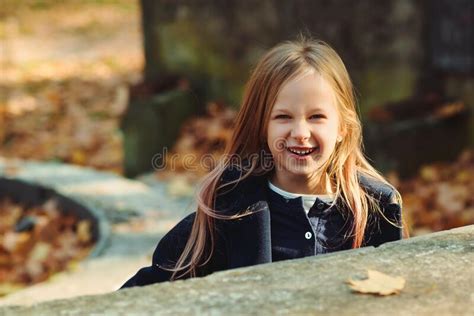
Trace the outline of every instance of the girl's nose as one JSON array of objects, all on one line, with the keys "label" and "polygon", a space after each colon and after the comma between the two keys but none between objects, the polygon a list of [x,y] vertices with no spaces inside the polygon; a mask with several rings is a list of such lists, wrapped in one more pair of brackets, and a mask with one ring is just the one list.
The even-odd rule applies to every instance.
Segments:
[{"label": "girl's nose", "polygon": [[310,138],[311,133],[309,128],[306,122],[297,122],[292,128],[290,136],[295,139],[298,140],[302,140]]}]

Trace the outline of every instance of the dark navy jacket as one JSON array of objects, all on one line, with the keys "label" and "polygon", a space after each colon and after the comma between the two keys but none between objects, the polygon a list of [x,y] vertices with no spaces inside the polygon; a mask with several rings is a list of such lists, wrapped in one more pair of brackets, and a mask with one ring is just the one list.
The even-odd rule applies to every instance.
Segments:
[{"label": "dark navy jacket", "polygon": [[[197,276],[204,276],[214,272],[282,260],[322,254],[351,248],[352,240],[350,235],[351,222],[348,210],[339,199],[333,207],[318,198],[307,215],[302,207],[301,198],[286,199],[269,189],[266,176],[250,176],[216,197],[216,210],[223,214],[229,215],[236,214],[243,210],[250,210],[252,214],[235,220],[216,220],[215,243],[214,252],[209,262],[197,269]],[[141,286],[159,282],[169,281],[172,273],[160,267],[173,267],[184,248],[193,224],[195,213],[191,213],[180,222],[160,240],[153,255],[152,265],[141,269],[121,287]],[[360,175],[359,181],[366,191],[378,200],[385,217],[401,227],[401,208],[394,198],[395,189],[377,181]],[[363,246],[378,246],[386,242],[402,239],[402,230],[388,222],[379,214],[374,212],[369,217]],[[226,171],[221,179],[224,183],[237,177],[237,173]],[[184,275],[181,279],[189,277]]]}]

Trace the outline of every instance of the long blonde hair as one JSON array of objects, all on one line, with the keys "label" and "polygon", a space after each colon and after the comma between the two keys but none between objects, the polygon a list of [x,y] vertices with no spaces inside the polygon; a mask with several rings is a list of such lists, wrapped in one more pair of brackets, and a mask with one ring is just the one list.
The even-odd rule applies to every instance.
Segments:
[{"label": "long blonde hair", "polygon": [[[215,210],[216,195],[221,190],[244,179],[250,175],[262,173],[261,151],[267,149],[266,135],[270,112],[283,85],[289,80],[311,68],[323,76],[332,87],[336,96],[338,109],[345,136],[337,146],[322,169],[332,182],[336,190],[336,200],[341,200],[351,212],[352,226],[353,248],[361,247],[370,211],[381,211],[377,200],[369,194],[359,183],[358,174],[372,178],[391,186],[378,171],[373,168],[363,155],[361,124],[356,111],[356,99],[349,75],[340,57],[330,46],[322,41],[300,37],[298,40],[284,42],[269,50],[257,64],[247,84],[231,141],[228,145],[220,162],[203,180],[196,197],[198,206],[190,235],[185,247],[174,268],[168,270],[173,271],[172,280],[184,275],[196,276],[196,268],[205,264],[211,259],[215,242],[215,219],[233,219],[231,217],[220,214]],[[239,157],[241,161],[248,160],[249,164],[238,179],[225,184],[220,181],[224,172],[234,162],[228,157]],[[401,204],[401,197],[395,189],[397,202]]]}]

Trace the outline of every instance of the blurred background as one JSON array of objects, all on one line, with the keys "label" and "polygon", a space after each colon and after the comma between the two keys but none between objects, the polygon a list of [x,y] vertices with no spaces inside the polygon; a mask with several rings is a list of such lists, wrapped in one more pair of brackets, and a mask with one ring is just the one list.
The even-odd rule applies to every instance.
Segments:
[{"label": "blurred background", "polygon": [[[190,195],[198,179],[213,166],[199,164],[199,158],[207,154],[218,159],[229,139],[245,83],[256,60],[270,47],[283,40],[293,39],[300,33],[327,41],[341,55],[355,84],[364,131],[364,141],[367,157],[401,192],[404,202],[404,212],[412,236],[474,223],[474,91],[473,34],[474,2],[470,0],[390,0],[244,1],[90,0],[86,1],[22,0],[2,0],[0,11],[1,68],[0,81],[0,157],[53,161],[89,167],[144,181],[166,181],[175,194]],[[196,162],[183,161],[184,154],[196,154]],[[152,163],[166,167],[153,170]],[[1,209],[4,214],[10,210],[5,206]]]}]

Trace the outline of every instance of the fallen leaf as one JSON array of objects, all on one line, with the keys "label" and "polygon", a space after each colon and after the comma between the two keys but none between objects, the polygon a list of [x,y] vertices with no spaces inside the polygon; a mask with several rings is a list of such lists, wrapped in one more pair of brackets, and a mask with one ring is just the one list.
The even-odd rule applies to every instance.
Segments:
[{"label": "fallen leaf", "polygon": [[440,176],[439,171],[435,166],[429,165],[428,166],[424,166],[420,169],[419,173],[421,178],[422,179],[426,181],[432,182],[433,181],[439,181]]},{"label": "fallen leaf", "polygon": [[393,277],[382,273],[375,270],[368,270],[368,278],[364,280],[355,280],[351,279],[347,280],[347,282],[352,290],[361,293],[374,294],[384,296],[394,294],[398,294],[404,287],[405,283],[405,279],[401,277]]},{"label": "fallen leaf", "polygon": [[77,149],[72,152],[72,156],[71,159],[72,163],[80,165],[84,165],[87,160],[87,156],[82,150],[78,149]]},{"label": "fallen leaf", "polygon": [[17,249],[23,246],[28,241],[30,237],[29,234],[25,233],[18,233],[11,231],[7,231],[4,236],[2,241],[0,238],[1,243],[0,244],[3,248],[9,252],[13,252],[18,250]]},{"label": "fallen leaf", "polygon": [[78,223],[77,230],[77,236],[79,241],[83,243],[87,243],[91,241],[92,240],[91,229],[91,225],[90,221],[86,220],[82,220]]},{"label": "fallen leaf", "polygon": [[455,213],[460,212],[464,209],[469,193],[468,189],[462,185],[457,185],[450,183],[441,182],[437,186],[438,191],[436,200],[437,204],[447,212],[451,213]]},{"label": "fallen leaf", "polygon": [[30,253],[29,260],[36,262],[40,262],[44,260],[50,253],[51,249],[52,251],[52,247],[50,244],[42,242],[38,242]]}]

